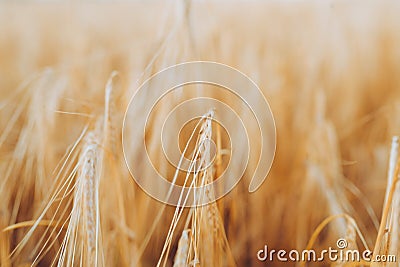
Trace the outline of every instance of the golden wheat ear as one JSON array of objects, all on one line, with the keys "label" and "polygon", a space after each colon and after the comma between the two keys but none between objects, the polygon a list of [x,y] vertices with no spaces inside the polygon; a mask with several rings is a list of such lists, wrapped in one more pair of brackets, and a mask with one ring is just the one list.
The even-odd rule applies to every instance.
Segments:
[{"label": "golden wheat ear", "polygon": [[[205,186],[213,181],[217,166],[211,164],[211,151],[210,142],[212,135],[212,121],[215,115],[214,110],[211,110],[203,115],[199,123],[196,127],[200,127],[196,141],[195,149],[191,155],[192,159],[184,184],[189,183],[189,188],[195,192],[194,197],[194,206],[189,209],[185,224],[185,229],[182,234],[178,243],[178,249],[175,255],[174,266],[236,266],[236,265],[230,250],[224,229],[224,225],[215,201],[211,201],[214,197],[213,192],[207,190]],[[184,209],[179,206],[175,209],[175,212],[164,246],[162,253],[157,266],[165,266],[169,255],[174,233],[181,217]],[[188,199],[188,195],[183,196],[181,192],[180,204],[184,205]],[[210,203],[206,205],[196,205],[196,203]],[[225,258],[220,256],[225,254]],[[194,191],[199,188],[202,190]]]},{"label": "golden wheat ear", "polygon": [[[47,253],[51,250],[55,250],[54,256],[51,261],[51,265],[66,266],[74,266],[81,263],[87,266],[101,266],[105,265],[101,233],[99,192],[100,182],[103,175],[103,164],[108,144],[115,144],[114,129],[110,122],[114,115],[112,83],[116,73],[112,73],[106,87],[104,115],[99,115],[97,121],[89,121],[79,137],[67,152],[54,180],[56,186],[43,210],[35,221],[28,221],[10,226],[5,229],[7,231],[30,226],[29,230],[22,240],[11,253],[12,258],[17,257],[26,247],[29,241],[38,230],[38,226],[46,226],[43,236],[38,239],[31,253],[33,258],[32,265],[36,265],[41,262]],[[115,147],[110,145],[109,156],[115,159]],[[49,215],[50,219],[46,219]]]},{"label": "golden wheat ear", "polygon": [[[189,196],[194,188],[199,185],[199,177],[202,173],[198,170],[206,163],[205,160],[207,157],[207,149],[205,140],[211,138],[211,120],[214,113],[210,111],[204,114],[195,127],[187,142],[182,154],[181,159],[186,155],[189,144],[195,137],[196,143],[195,147],[191,155],[191,161],[182,187],[187,187],[190,189],[186,195],[184,195],[184,191],[182,190],[179,197],[178,204],[175,210],[173,218],[168,231],[167,235],[157,266],[164,266],[166,265],[173,239],[174,233],[184,210],[183,206],[187,203]],[[179,164],[173,179],[173,183],[175,183],[179,172]],[[198,135],[199,136],[193,136],[198,128],[200,129]],[[192,215],[191,211],[186,221],[190,221]],[[196,198],[194,198],[194,203],[196,202]],[[196,250],[193,251],[196,255]]]},{"label": "golden wheat ear", "polygon": [[[395,255],[399,260],[400,246],[400,239],[399,235],[400,231],[400,185],[399,181],[400,177],[400,165],[399,148],[400,140],[398,136],[394,136],[392,140],[391,153],[390,153],[386,192],[382,215],[381,222],[378,232],[373,253],[373,259],[380,255]],[[371,266],[377,266],[376,263]]]},{"label": "golden wheat ear", "polygon": [[109,154],[111,154],[108,158],[116,159],[116,149],[115,144],[116,134],[115,125],[113,125],[113,119],[115,115],[115,110],[113,81],[117,74],[116,72],[112,72],[107,82],[105,90],[105,102],[104,115],[100,117],[95,123],[92,130],[85,135],[84,141],[78,161],[78,169],[75,183],[73,203],[69,222],[61,248],[58,262],[58,266],[74,266],[79,263],[85,266],[104,266],[105,264],[103,244],[101,232],[101,224],[100,203],[99,199],[101,179],[103,178],[104,168],[104,162],[107,155],[105,149],[110,147]]},{"label": "golden wheat ear", "polygon": [[173,267],[184,267],[188,266],[189,262],[188,261],[190,250],[190,236],[191,234],[190,229],[185,229],[182,233],[178,243],[178,248],[176,253]]}]

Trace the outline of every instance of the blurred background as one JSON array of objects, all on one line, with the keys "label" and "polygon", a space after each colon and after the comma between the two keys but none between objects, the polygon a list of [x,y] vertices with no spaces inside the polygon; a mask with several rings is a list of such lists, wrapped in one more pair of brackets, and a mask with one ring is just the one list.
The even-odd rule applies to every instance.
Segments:
[{"label": "blurred background", "polygon": [[[152,1],[4,1],[0,3],[0,217],[1,266],[50,266],[55,264],[77,266],[156,266],[161,256],[175,208],[162,205],[143,192],[130,176],[124,161],[121,142],[122,120],[130,98],[145,79],[166,67],[191,60],[209,60],[229,65],[243,72],[256,82],[269,102],[277,127],[277,149],[274,162],[268,178],[257,192],[248,194],[246,176],[232,192],[218,202],[212,215],[221,224],[201,232],[205,241],[199,243],[200,266],[280,266],[286,263],[258,261],[256,252],[266,245],[272,249],[304,249],[320,223],[334,215],[345,214],[331,219],[328,225],[318,234],[312,247],[318,250],[335,245],[338,238],[346,238],[353,247],[364,249],[363,238],[370,250],[374,248],[383,207],[386,188],[391,139],[400,132],[400,6],[398,1]],[[173,266],[178,253],[178,242],[190,212],[185,210],[172,239],[165,266]],[[105,98],[107,81],[114,70],[119,73],[112,82],[113,94]],[[156,137],[150,140],[154,154],[162,152]],[[94,188],[79,179],[86,178],[95,172]],[[137,139],[133,139],[132,147],[140,168],[140,155],[134,150]],[[210,244],[215,246],[212,258],[206,251]],[[95,225],[96,238],[90,235],[91,224]],[[325,266],[332,263],[309,263],[309,266]],[[92,213],[90,199],[94,199],[96,207]],[[357,236],[357,226],[364,238]],[[160,155],[159,168],[164,167]]]}]

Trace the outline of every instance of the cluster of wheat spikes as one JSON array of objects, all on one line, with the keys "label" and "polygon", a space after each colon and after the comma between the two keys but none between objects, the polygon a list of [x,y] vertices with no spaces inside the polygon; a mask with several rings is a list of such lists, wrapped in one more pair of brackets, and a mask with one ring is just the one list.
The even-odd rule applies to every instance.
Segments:
[{"label": "cluster of wheat spikes", "polygon": [[[324,249],[336,246],[337,238],[346,238],[349,249],[371,249],[375,255],[394,254],[400,261],[400,165],[399,138],[400,124],[400,3],[393,1],[241,1],[233,3],[225,1],[163,1],[39,3],[5,1],[0,6],[0,266],[266,266],[295,265],[295,263],[259,262],[256,252],[266,245],[271,249]],[[165,67],[190,60],[207,60],[220,62],[237,68],[255,81],[268,99],[275,118],[278,139],[275,160],[267,180],[256,193],[249,194],[247,190],[250,173],[246,171],[240,183],[224,198],[205,206],[182,208],[164,205],[147,195],[132,179],[125,163],[121,140],[123,117],[131,97],[144,80]],[[135,161],[134,166],[144,177],[153,173],[142,165],[144,154],[136,148],[144,140],[156,168],[171,180],[191,188],[207,184],[220,175],[227,166],[229,148],[226,136],[212,118],[223,120],[217,110],[202,110],[201,106],[193,107],[204,114],[193,131],[186,133],[193,163],[186,176],[166,162],[157,132],[175,101],[202,95],[202,86],[193,91],[178,90],[153,111],[146,136],[138,135],[136,129],[125,129],[130,134],[126,151]],[[368,266],[372,263],[300,262],[299,266]],[[210,168],[204,169],[211,161],[209,139],[216,141],[217,155]],[[233,96],[215,92],[215,98],[229,104],[234,102]],[[202,190],[195,200],[213,199],[213,192]],[[130,119],[138,121],[145,120],[138,105]],[[189,201],[185,195],[180,195],[179,202]],[[399,266],[397,262],[386,266]]]}]

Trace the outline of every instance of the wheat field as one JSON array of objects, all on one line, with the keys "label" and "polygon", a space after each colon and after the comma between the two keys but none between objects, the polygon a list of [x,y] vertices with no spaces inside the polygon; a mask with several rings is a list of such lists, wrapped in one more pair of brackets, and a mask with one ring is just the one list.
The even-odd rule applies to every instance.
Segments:
[{"label": "wheat field", "polygon": [[[264,262],[257,259],[257,252],[266,245],[272,249],[322,249],[335,246],[340,237],[348,241],[347,249],[370,249],[374,255],[385,254],[400,256],[400,204],[398,138],[400,127],[400,2],[394,1],[156,1],[80,1],[60,2],[4,1],[0,5],[0,266],[211,266],[399,266],[399,263],[343,262]],[[134,136],[143,114],[133,114],[126,131],[132,133],[126,142],[129,150],[123,150],[122,125],[131,98],[145,80],[168,66],[195,60],[220,62],[242,71],[257,84],[268,101],[275,120],[277,138],[275,157],[267,179],[255,193],[248,193],[249,170],[245,171],[241,180],[226,196],[208,205],[190,208],[181,208],[163,204],[146,194],[132,178],[126,163],[123,151],[128,154],[136,171],[147,178],[151,172],[143,162],[145,156],[139,147],[144,138],[155,167],[172,180],[178,169],[166,163],[158,136],[164,116],[173,109],[172,102],[187,99],[203,92],[203,86],[194,94],[185,90],[170,97],[157,108],[148,124],[148,136]],[[198,139],[190,147],[200,155],[199,167],[209,164],[210,147],[198,142],[212,138],[217,145],[216,158],[209,171],[197,171],[191,181],[192,185],[208,184],[227,167],[229,146],[226,135],[210,118],[219,116],[218,109],[211,111],[200,105],[194,108],[204,115],[199,122]],[[228,103],[234,103],[233,97],[215,93],[214,97]],[[238,175],[240,167],[238,163],[231,175]],[[250,145],[259,146],[254,138],[249,138]],[[212,197],[210,192],[202,192],[201,197]],[[176,182],[184,183],[181,173]],[[145,105],[149,98],[139,100]]]}]

